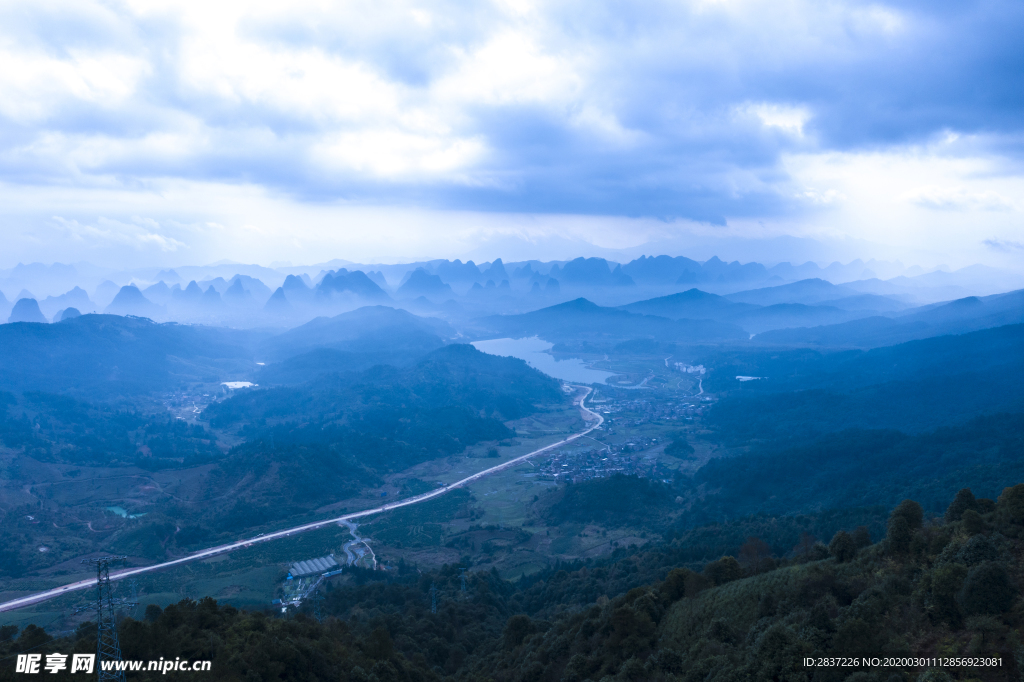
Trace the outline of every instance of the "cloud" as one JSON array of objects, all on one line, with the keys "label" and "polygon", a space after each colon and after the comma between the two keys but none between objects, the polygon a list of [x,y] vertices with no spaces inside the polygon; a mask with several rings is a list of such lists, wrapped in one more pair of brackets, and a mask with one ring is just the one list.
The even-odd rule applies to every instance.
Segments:
[{"label": "cloud", "polygon": [[994,191],[972,191],[962,187],[921,187],[905,195],[905,199],[918,206],[929,209],[944,211],[962,211],[969,210],[992,211],[1009,211],[1014,209],[1014,205],[1011,200]]},{"label": "cloud", "polygon": [[[829,184],[827,158],[871,159],[870,175],[923,154],[945,159],[979,157],[988,176],[1019,177],[1024,156],[1024,47],[1024,4],[1007,0],[979,2],[756,0],[658,0],[628,5],[602,0],[456,2],[407,0],[296,1],[285,6],[267,1],[129,0],[120,4],[83,0],[0,7],[0,180],[12,185],[50,188],[56,193],[98,188],[127,190],[156,203],[161,189],[177,182],[254,186],[300,205],[358,204],[444,211],[676,218],[711,224],[835,224],[824,219],[864,205],[864,196]],[[1013,212],[1013,193],[952,176],[919,181],[915,193],[901,187],[904,204],[929,212]],[[132,225],[119,207],[83,203],[65,215],[83,225],[79,238],[152,240],[146,248],[180,248],[191,241],[164,220],[144,233],[104,225],[97,215]],[[816,158],[816,178],[792,173],[795,158]],[[214,220],[185,205],[178,219],[189,224]]]},{"label": "cloud", "polygon": [[737,108],[737,113],[741,115],[755,116],[765,128],[774,128],[799,137],[804,135],[804,127],[811,115],[807,108],[775,103],[747,103]]},{"label": "cloud", "polygon": [[152,219],[135,217],[131,223],[105,218],[101,218],[94,224],[83,224],[76,220],[54,215],[53,222],[66,238],[90,247],[110,245],[131,247],[137,251],[152,250],[163,252],[174,252],[186,247],[185,243],[161,233],[161,225]]},{"label": "cloud", "polygon": [[996,251],[1005,252],[1024,251],[1024,243],[1013,241],[994,239],[987,239],[983,241],[984,245]]}]

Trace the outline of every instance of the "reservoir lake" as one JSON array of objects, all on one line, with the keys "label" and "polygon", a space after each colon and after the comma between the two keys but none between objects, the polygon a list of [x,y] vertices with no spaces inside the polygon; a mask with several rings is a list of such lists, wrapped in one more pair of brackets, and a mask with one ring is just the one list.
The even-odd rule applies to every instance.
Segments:
[{"label": "reservoir lake", "polygon": [[494,355],[515,357],[526,361],[528,365],[552,377],[566,381],[589,384],[604,384],[606,379],[615,375],[611,372],[587,368],[582,359],[574,358],[557,360],[546,351],[554,345],[537,337],[516,339],[506,338],[473,342],[472,345],[482,352]]}]

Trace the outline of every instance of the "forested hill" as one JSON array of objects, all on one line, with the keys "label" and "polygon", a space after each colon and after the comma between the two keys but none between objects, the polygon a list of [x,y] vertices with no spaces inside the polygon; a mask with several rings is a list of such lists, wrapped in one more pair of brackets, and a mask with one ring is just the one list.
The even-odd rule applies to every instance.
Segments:
[{"label": "forested hill", "polygon": [[456,344],[437,350],[413,366],[402,370],[382,365],[360,373],[325,376],[302,387],[248,391],[210,407],[206,414],[215,428],[240,428],[246,441],[232,449],[209,477],[207,497],[214,500],[224,488],[236,491],[225,514],[203,514],[202,525],[209,532],[222,532],[306,511],[356,493],[361,487],[379,484],[381,477],[432,459],[455,454],[476,443],[510,438],[515,433],[502,422],[565,403],[567,399],[556,381],[529,367],[523,360],[487,355],[468,345]]},{"label": "forested hill", "polygon": [[[944,336],[867,351],[850,351],[827,354],[805,349],[744,354],[722,353],[707,360],[717,368],[707,383],[709,390],[723,391],[723,397],[711,412],[709,422],[731,441],[812,438],[827,432],[851,428],[885,428],[914,432],[965,422],[979,416],[1005,412],[1024,412],[1024,384],[1016,379],[1024,373],[1024,325],[1012,325],[956,336]],[[756,381],[736,382],[735,375],[765,377]]]},{"label": "forested hill", "polygon": [[774,392],[827,387],[832,390],[847,391],[891,381],[908,381],[933,376],[955,376],[966,372],[1011,370],[1024,362],[1024,324],[1015,324],[957,335],[945,335],[867,350],[823,350],[804,348],[729,348],[709,349],[696,358],[716,370],[706,384],[718,392],[737,387],[734,378],[738,375],[766,377],[768,381],[747,384],[741,387],[746,392]]},{"label": "forested hill", "polygon": [[332,317],[321,317],[262,342],[257,350],[268,363],[256,376],[261,385],[302,384],[321,375],[343,371],[362,370],[381,363],[405,368],[428,353],[444,346],[446,340],[457,334],[447,323],[435,318],[419,317],[406,311],[383,306],[369,306]]},{"label": "forested hill", "polygon": [[[394,681],[491,680],[497,682],[582,681],[832,680],[1019,680],[1024,658],[1018,632],[1024,611],[1021,594],[1024,560],[1024,484],[1004,489],[996,500],[976,498],[969,489],[958,492],[941,518],[928,518],[917,503],[906,499],[889,514],[885,538],[875,544],[864,528],[837,531],[827,545],[808,539],[780,557],[755,539],[698,571],[684,567],[683,539],[644,550],[620,548],[610,559],[554,567],[514,583],[500,579],[495,571],[469,571],[466,592],[461,592],[458,566],[422,573],[402,564],[396,573],[357,571],[357,581],[327,592],[321,624],[308,611],[288,620],[222,606],[211,599],[186,600],[163,609],[153,605],[119,625],[124,658],[147,659],[156,649],[166,658],[210,659],[217,679]],[[0,629],[0,658],[28,651],[92,652],[96,646],[96,626],[86,622],[67,638],[54,640],[38,627]],[[859,660],[845,667],[808,667],[804,661],[822,657],[925,658],[925,662],[870,667]],[[935,657],[986,657],[987,665],[932,667]],[[17,679],[13,664],[0,668],[0,680]],[[437,589],[438,613],[430,613],[431,588]],[[142,672],[132,679],[157,680],[160,674]]]},{"label": "forested hill", "polygon": [[966,484],[984,495],[997,495],[1007,481],[1024,480],[1024,414],[980,417],[969,423],[914,435],[888,430],[851,429],[792,444],[766,443],[733,457],[711,460],[690,479],[685,479],[684,486],[698,502],[687,517],[690,526],[724,518],[737,518],[756,513],[775,514],[813,513],[821,510],[874,505],[892,506],[908,496],[920,501],[927,511],[939,511],[955,491]]},{"label": "forested hill", "polygon": [[561,402],[564,398],[557,381],[530,367],[520,359],[484,354],[467,344],[452,344],[429,354],[411,367],[400,369],[383,364],[359,373],[325,375],[300,387],[249,391],[211,405],[205,413],[212,424],[221,426],[263,419],[274,421],[303,423],[345,420],[347,415],[364,415],[379,409],[400,410],[412,419],[417,411],[456,407],[505,420],[518,418],[532,412],[540,405]]},{"label": "forested hill", "polygon": [[84,315],[53,324],[17,323],[0,325],[0,386],[9,391],[42,390],[52,392],[66,392],[102,399],[170,389],[185,381],[207,380],[220,381],[220,377],[252,370],[253,354],[249,344],[261,334],[221,328],[155,323],[147,319],[112,315]]},{"label": "forested hill", "polygon": [[[568,400],[557,382],[516,359],[485,355],[469,345],[448,345],[403,370],[382,365],[360,373],[325,376],[301,388],[249,389],[206,409],[209,420],[199,424],[42,393],[0,393],[0,442],[21,457],[3,471],[18,488],[30,481],[39,461],[54,469],[73,472],[62,482],[82,473],[74,467],[95,467],[121,474],[121,467],[137,467],[151,472],[179,470],[181,474],[160,476],[170,490],[179,479],[191,480],[187,496],[132,494],[131,508],[142,513],[128,523],[113,523],[107,532],[86,532],[85,537],[104,550],[157,560],[218,543],[265,524],[278,524],[360,494],[366,487],[379,485],[385,476],[429,460],[457,454],[478,443],[508,441],[515,433],[504,422],[542,410],[566,407]],[[71,540],[40,554],[32,537],[42,526],[89,530],[77,513],[34,505],[20,516],[24,522],[0,528],[0,576],[15,576],[73,558],[82,547]],[[23,519],[45,514],[50,523],[35,525]],[[223,442],[242,442],[229,449]]]}]

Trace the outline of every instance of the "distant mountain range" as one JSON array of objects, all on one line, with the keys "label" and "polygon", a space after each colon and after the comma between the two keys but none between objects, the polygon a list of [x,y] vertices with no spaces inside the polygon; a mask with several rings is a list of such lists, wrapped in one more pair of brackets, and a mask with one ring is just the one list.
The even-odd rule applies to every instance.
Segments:
[{"label": "distant mountain range", "polygon": [[812,279],[780,286],[750,290],[720,296],[695,289],[667,296],[640,301],[622,306],[627,311],[676,319],[709,319],[735,324],[754,335],[758,343],[814,345],[844,347],[874,347],[943,334],[960,333],[1009,324],[1024,322],[1024,290],[982,297],[968,297],[945,303],[911,307],[896,298],[872,294],[860,294],[847,285],[835,285],[820,279]]},{"label": "distant mountain range", "polygon": [[[154,290],[165,303],[158,305],[132,284],[121,287],[102,314],[83,314],[76,305],[58,310],[50,322],[33,298],[20,298],[12,306],[8,324],[0,325],[0,385],[9,390],[58,390],[110,396],[171,389],[183,382],[221,381],[223,377],[241,377],[266,385],[300,384],[322,375],[362,371],[376,365],[409,366],[426,354],[460,340],[536,336],[554,343],[585,342],[596,348],[640,348],[638,341],[652,349],[690,347],[694,357],[713,347],[719,355],[707,362],[720,370],[708,379],[716,390],[729,390],[734,375],[775,376],[771,386],[779,387],[810,372],[816,357],[847,357],[833,350],[891,347],[920,339],[958,339],[969,333],[1024,324],[1024,290],[914,307],[880,294],[860,294],[849,287],[816,279],[719,295],[696,288],[617,306],[602,305],[582,297],[511,314],[474,314],[474,295],[485,312],[487,301],[512,296],[505,287],[476,285],[480,292],[435,305],[425,295],[450,285],[420,268],[395,293],[395,300],[363,272],[343,270],[327,273],[312,285],[299,275],[291,275],[262,303],[267,292],[245,275],[206,285],[205,291],[196,281]],[[158,323],[150,321],[175,311],[222,321],[227,315],[256,311],[263,319],[301,321],[282,332],[280,328],[231,329],[221,325]],[[368,297],[388,302],[302,320],[297,312],[330,311],[333,304],[352,305]],[[917,366],[916,373],[935,373],[905,357],[892,360],[893,376]],[[72,291],[58,303],[79,302],[86,309],[91,302],[82,290]],[[944,352],[938,363],[957,364],[956,351]],[[745,353],[744,364],[730,366],[732,351]],[[638,287],[614,282],[618,276],[608,270],[608,287]],[[525,301],[544,304],[546,296],[527,293]],[[851,365],[843,371],[864,376],[864,367]],[[594,265],[583,263],[568,269],[586,273]],[[994,354],[1002,337],[992,337]],[[401,305],[425,312],[418,316]],[[942,348],[959,348],[953,340]]]},{"label": "distant mountain range", "polygon": [[942,304],[914,308],[892,316],[871,316],[843,323],[790,329],[776,329],[757,336],[758,342],[785,345],[798,344],[837,347],[880,347],[917,339],[950,334],[957,334],[1024,322],[1024,290],[983,297],[969,297]]},{"label": "distant mountain range", "polygon": [[[71,308],[83,314],[99,312],[215,326],[293,328],[319,317],[329,317],[370,305],[386,305],[464,325],[495,316],[512,317],[583,298],[602,308],[678,321],[714,321],[756,336],[756,342],[863,346],[904,340],[947,330],[958,331],[957,320],[974,313],[957,313],[948,321],[931,320],[923,306],[992,294],[991,288],[1014,279],[1011,274],[977,266],[954,272],[909,273],[885,280],[875,279],[871,261],[831,266],[726,262],[715,257],[703,262],[683,257],[646,256],[621,264],[594,257],[554,262],[528,261],[514,263],[435,260],[409,264],[360,266],[342,261],[318,272],[221,263],[206,267],[190,267],[138,272],[130,283],[120,285],[108,278],[88,287],[100,277],[98,269],[85,265],[20,266],[0,273],[0,285],[20,292],[11,298],[0,291],[0,321],[56,322]],[[982,314],[964,330],[1016,319],[1012,311],[994,311],[990,321]],[[45,291],[74,282],[64,293],[38,298],[25,285]],[[719,338],[726,327],[706,325],[695,337]],[[672,337],[689,338],[674,324]]]},{"label": "distant mountain range", "polygon": [[590,301],[582,298],[521,315],[495,316],[479,319],[475,332],[481,336],[502,336],[519,337],[538,336],[550,341],[572,339],[617,340],[652,337],[668,342],[695,342],[745,340],[749,336],[739,327],[729,323],[705,319],[676,319],[640,314],[616,308],[601,307]]}]

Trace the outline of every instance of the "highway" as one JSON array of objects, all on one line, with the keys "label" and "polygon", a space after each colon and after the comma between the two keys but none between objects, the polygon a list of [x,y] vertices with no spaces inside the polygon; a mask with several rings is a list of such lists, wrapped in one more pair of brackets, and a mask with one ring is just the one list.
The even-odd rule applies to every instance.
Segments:
[{"label": "highway", "polygon": [[[423,494],[373,508],[266,534],[200,551],[181,558],[154,565],[128,568],[110,572],[110,580],[118,580],[164,569],[194,561],[208,558],[260,543],[278,539],[380,513],[389,510],[420,503],[439,496],[496,472],[511,468],[531,458],[569,443],[586,435],[602,425],[604,418],[584,405],[584,401],[592,393],[592,389],[582,386],[574,386],[586,390],[576,403],[580,410],[591,419],[584,420],[591,423],[587,428],[562,440],[467,477],[459,481]],[[0,604],[0,612],[10,611],[46,601],[71,592],[86,589],[96,585],[96,579],[92,578],[72,583],[53,589],[25,596]]]}]

